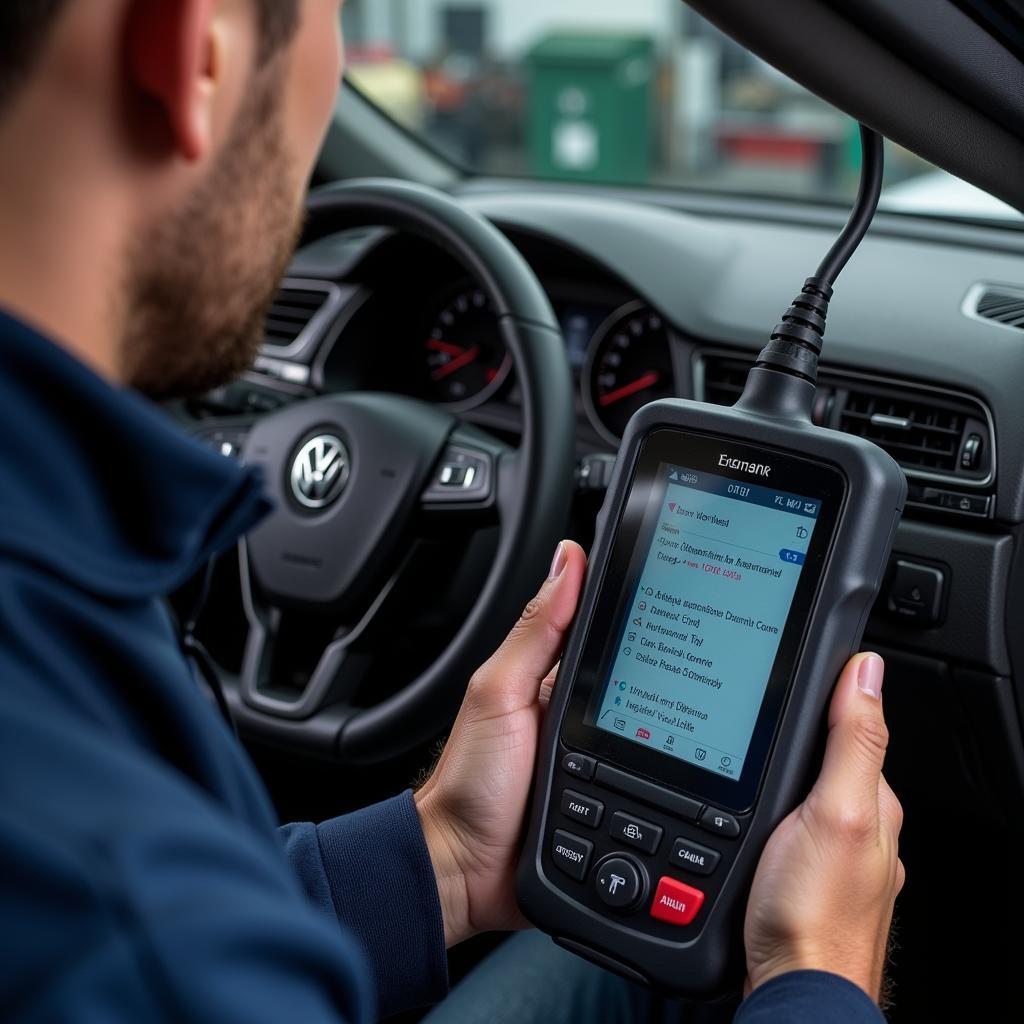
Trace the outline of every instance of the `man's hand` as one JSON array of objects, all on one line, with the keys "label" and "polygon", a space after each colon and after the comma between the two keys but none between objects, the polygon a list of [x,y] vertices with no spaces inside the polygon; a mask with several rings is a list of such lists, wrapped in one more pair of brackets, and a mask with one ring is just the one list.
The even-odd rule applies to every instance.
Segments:
[{"label": "man's hand", "polygon": [[894,902],[904,882],[904,868],[898,857],[898,838],[902,822],[902,808],[881,773],[888,740],[881,701],[884,662],[875,654],[854,656],[840,677],[830,708],[828,741],[821,775],[804,803],[781,823],[764,850],[750,894],[745,929],[749,992],[775,976],[794,970],[813,969],[836,973],[859,985],[876,1001],[879,996]]},{"label": "man's hand", "polygon": [[580,546],[564,541],[556,552],[549,577],[498,651],[474,674],[448,742],[432,776],[415,797],[437,881],[444,919],[446,944],[452,946],[480,931],[517,929],[526,925],[515,902],[514,881],[518,846],[533,772],[539,729],[567,629],[575,612],[587,560]]}]

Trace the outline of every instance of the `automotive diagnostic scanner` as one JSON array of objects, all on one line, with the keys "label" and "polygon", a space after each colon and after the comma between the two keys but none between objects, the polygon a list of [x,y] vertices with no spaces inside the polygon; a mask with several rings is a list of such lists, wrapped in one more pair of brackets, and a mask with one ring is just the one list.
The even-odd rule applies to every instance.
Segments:
[{"label": "automotive diagnostic scanner", "polygon": [[882,140],[862,127],[863,175],[855,213],[814,277],[808,280],[751,369],[744,393],[731,410],[680,399],[655,402],[639,410],[626,430],[594,544],[588,576],[543,731],[528,832],[518,874],[518,896],[525,915],[564,946],[610,969],[681,996],[708,999],[738,986],[743,976],[742,924],[747,895],[763,846],[778,823],[805,795],[819,762],[827,704],[840,669],[857,648],[882,578],[906,495],[904,474],[888,454],[864,439],[816,427],[811,422],[817,367],[833,283],[863,237],[877,207],[882,175]]}]

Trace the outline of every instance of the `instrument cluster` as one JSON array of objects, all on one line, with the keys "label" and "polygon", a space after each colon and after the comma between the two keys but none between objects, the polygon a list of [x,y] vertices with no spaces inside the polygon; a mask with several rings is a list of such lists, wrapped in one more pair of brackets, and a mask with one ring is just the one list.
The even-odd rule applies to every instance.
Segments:
[{"label": "instrument cluster", "polygon": [[[632,414],[649,402],[676,394],[669,329],[662,316],[640,300],[632,300],[613,309],[592,299],[585,301],[554,296],[554,306],[565,337],[567,356],[580,387],[581,406],[595,431],[607,442],[617,444]],[[507,383],[513,390],[511,357],[504,344],[495,312],[481,289],[467,282],[442,293],[423,321],[418,344],[418,374],[423,395],[459,413],[475,408],[498,396]]]}]

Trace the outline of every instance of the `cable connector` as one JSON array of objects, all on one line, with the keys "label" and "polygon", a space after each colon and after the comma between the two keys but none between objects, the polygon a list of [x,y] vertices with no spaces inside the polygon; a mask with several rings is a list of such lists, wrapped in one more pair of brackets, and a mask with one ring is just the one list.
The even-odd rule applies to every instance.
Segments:
[{"label": "cable connector", "polygon": [[772,333],[770,340],[757,359],[755,366],[780,370],[808,380],[812,384],[816,382],[818,361],[823,343],[830,300],[833,294],[832,286],[818,278],[808,278],[800,294],[793,301]]}]

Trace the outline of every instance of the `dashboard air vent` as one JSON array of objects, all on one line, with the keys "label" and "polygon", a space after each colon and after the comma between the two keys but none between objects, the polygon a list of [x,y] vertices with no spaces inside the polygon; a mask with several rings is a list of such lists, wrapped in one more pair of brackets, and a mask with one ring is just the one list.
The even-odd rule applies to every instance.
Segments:
[{"label": "dashboard air vent", "polygon": [[[992,420],[983,405],[968,396],[948,391],[841,372],[820,373],[814,420],[821,425],[864,437],[888,451],[910,476],[978,487],[990,483],[994,474]],[[751,362],[733,356],[705,354],[698,361],[698,397],[715,404],[732,405],[740,394]]]},{"label": "dashboard air vent", "polygon": [[1011,285],[979,282],[970,288],[962,303],[961,310],[964,316],[991,326],[997,326],[1016,331],[1024,331],[1024,287],[1016,287]]},{"label": "dashboard air vent", "polygon": [[992,289],[983,291],[977,301],[975,309],[979,317],[1017,328],[1024,329],[1024,293],[1013,294]]},{"label": "dashboard air vent", "polygon": [[266,315],[264,340],[267,345],[286,349],[299,339],[317,316],[327,305],[331,297],[331,287],[327,285],[290,283],[286,282],[273,301]]},{"label": "dashboard air vent", "polygon": [[971,418],[971,410],[930,396],[916,395],[906,391],[868,386],[849,388],[841,410],[839,426],[842,431],[864,437],[886,450],[904,467],[952,475],[956,475],[966,422]]}]

